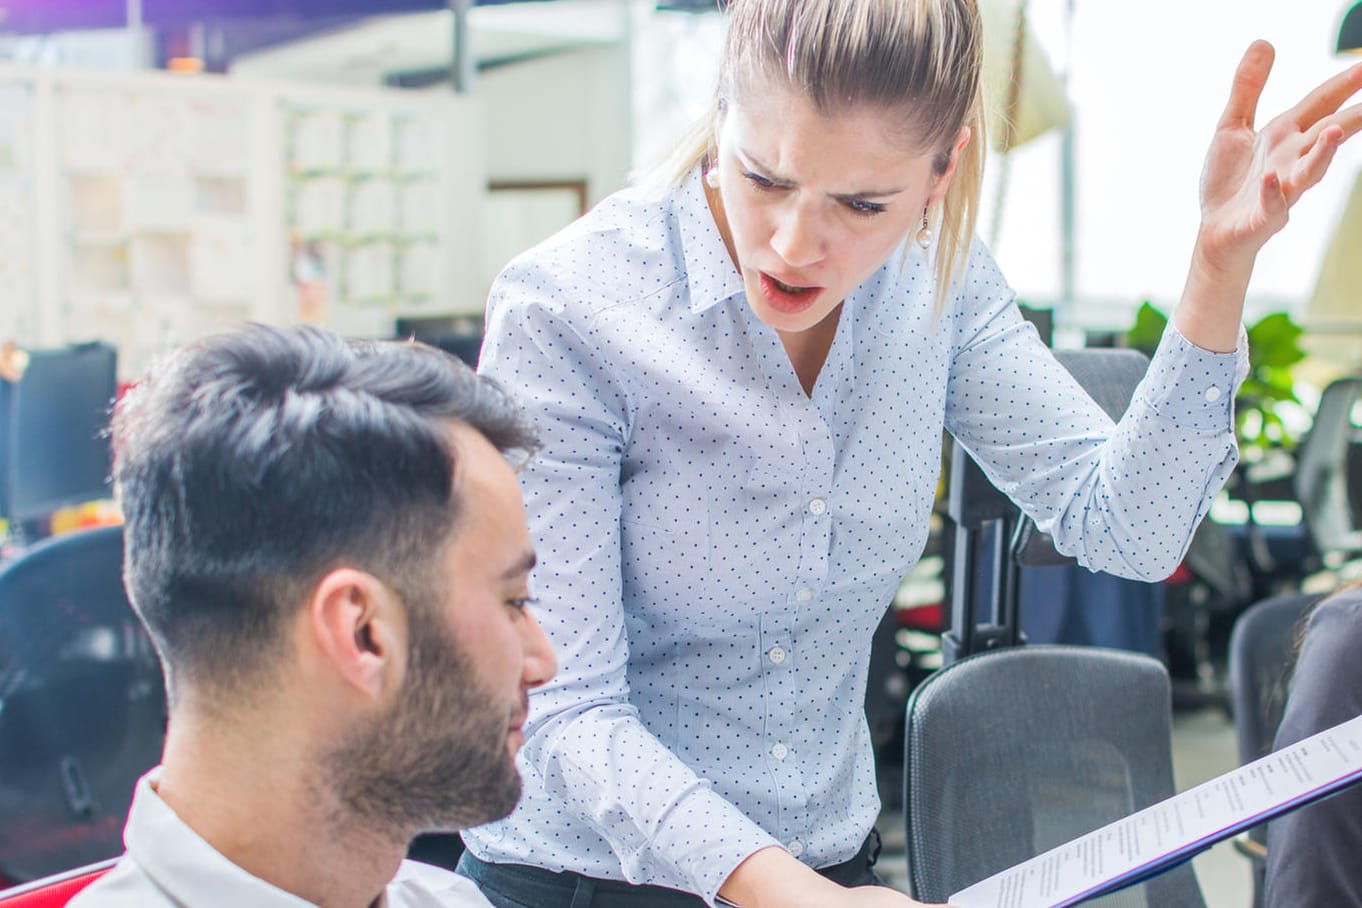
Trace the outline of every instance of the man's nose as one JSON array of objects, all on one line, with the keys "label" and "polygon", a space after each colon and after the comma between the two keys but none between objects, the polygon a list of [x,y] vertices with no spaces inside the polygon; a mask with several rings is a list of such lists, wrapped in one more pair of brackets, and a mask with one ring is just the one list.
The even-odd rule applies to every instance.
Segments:
[{"label": "man's nose", "polygon": [[557,664],[551,643],[531,610],[527,609],[523,625],[524,661],[523,680],[527,687],[537,687],[549,681],[557,672]]}]

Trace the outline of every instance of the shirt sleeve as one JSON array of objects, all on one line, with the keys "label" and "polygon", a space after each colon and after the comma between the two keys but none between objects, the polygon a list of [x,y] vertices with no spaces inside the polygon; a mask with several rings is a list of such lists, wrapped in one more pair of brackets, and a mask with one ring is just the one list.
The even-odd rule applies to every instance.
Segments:
[{"label": "shirt sleeve", "polygon": [[[1362,788],[1355,787],[1282,816],[1269,824],[1264,905],[1268,908],[1362,905],[1362,869],[1357,856],[1362,853]],[[1358,655],[1362,642],[1362,591],[1355,590],[1322,602],[1310,617],[1284,713],[1273,747],[1278,750],[1362,714],[1362,661]]]},{"label": "shirt sleeve", "polygon": [[650,733],[629,701],[626,669],[629,653],[621,591],[621,466],[630,428],[630,397],[593,345],[589,325],[572,324],[564,314],[543,302],[547,278],[529,265],[515,265],[500,278],[493,295],[481,368],[518,395],[532,414],[542,445],[520,476],[539,561],[533,578],[538,617],[557,651],[560,673],[534,693],[521,765],[538,777],[547,792],[585,820],[611,845],[628,880],[693,891],[712,903],[721,884],[748,855],[778,842],[720,795]]},{"label": "shirt sleeve", "polygon": [[946,428],[973,456],[991,480],[1052,537],[1057,549],[1090,569],[1138,580],[1159,580],[1169,575],[1184,556],[1196,528],[1238,461],[1232,401],[1248,367],[1246,336],[1242,328],[1236,353],[1214,354],[1190,344],[1170,323],[1123,419],[1116,425],[1057,361],[1014,304],[1011,291],[986,252],[977,244],[955,302],[951,375],[947,387]]}]

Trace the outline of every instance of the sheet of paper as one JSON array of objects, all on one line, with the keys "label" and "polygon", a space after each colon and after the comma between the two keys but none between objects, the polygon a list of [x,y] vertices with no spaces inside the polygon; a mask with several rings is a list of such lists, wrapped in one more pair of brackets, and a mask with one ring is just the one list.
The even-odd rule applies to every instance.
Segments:
[{"label": "sheet of paper", "polygon": [[1136,882],[1180,864],[1202,850],[1245,829],[1362,780],[1362,718],[1358,717],[1202,784],[988,878],[949,897],[955,908],[1063,908]]}]

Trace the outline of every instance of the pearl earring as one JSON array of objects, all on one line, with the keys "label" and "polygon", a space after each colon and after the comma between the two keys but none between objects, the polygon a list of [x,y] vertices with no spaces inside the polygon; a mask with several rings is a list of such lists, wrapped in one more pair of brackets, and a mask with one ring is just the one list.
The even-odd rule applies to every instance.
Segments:
[{"label": "pearl earring", "polygon": [[915,237],[916,243],[924,250],[929,249],[934,239],[934,235],[929,225],[927,210],[925,207],[924,209],[921,226]]},{"label": "pearl earring", "polygon": [[716,168],[711,168],[705,172],[704,177],[705,183],[712,189],[719,189],[719,176]]}]

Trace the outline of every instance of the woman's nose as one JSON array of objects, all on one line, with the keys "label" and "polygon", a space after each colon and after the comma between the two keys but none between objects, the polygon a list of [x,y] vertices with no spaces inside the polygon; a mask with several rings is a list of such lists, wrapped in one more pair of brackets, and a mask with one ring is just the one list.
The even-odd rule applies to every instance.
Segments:
[{"label": "woman's nose", "polygon": [[790,205],[780,213],[771,238],[771,246],[784,262],[794,267],[804,267],[815,263],[822,259],[824,252],[824,237],[819,215],[796,203]]}]

